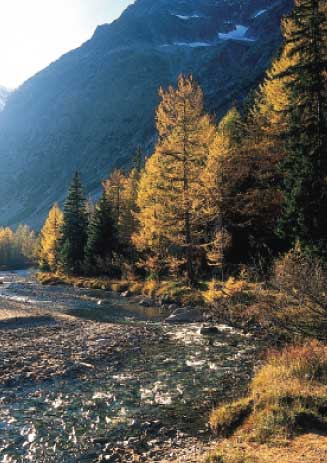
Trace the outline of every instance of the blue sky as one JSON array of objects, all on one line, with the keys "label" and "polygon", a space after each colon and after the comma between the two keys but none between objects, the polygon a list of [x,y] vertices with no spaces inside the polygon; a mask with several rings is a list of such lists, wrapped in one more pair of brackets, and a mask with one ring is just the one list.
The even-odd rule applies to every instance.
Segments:
[{"label": "blue sky", "polygon": [[68,51],[77,47],[91,37],[97,25],[111,22],[118,17],[125,8],[135,0],[0,0],[0,84],[14,89],[37,72],[42,69]]}]

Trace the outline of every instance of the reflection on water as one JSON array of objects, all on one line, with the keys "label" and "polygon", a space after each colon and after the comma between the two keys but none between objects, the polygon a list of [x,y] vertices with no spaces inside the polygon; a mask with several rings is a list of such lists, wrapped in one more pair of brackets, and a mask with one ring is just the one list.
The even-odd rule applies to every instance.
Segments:
[{"label": "reflection on water", "polygon": [[22,271],[10,272],[0,272],[0,280],[3,284],[0,287],[0,299],[6,300],[11,302],[27,306],[54,310],[90,320],[104,322],[127,322],[133,320],[160,320],[168,315],[158,307],[145,307],[138,304],[130,302],[116,294],[101,290],[91,290],[71,287],[66,285],[50,286],[43,286],[33,279],[33,275],[27,270]]}]

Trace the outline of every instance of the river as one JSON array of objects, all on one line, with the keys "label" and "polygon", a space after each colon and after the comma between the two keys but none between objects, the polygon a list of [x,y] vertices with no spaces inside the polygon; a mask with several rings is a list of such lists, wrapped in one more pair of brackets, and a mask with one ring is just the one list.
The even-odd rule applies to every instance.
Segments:
[{"label": "river", "polygon": [[258,347],[252,336],[224,325],[217,325],[220,333],[207,337],[200,334],[200,324],[170,325],[163,322],[166,314],[157,307],[143,307],[136,302],[105,291],[80,289],[67,286],[42,286],[35,280],[31,271],[0,272],[0,309],[26,311],[37,309],[47,316],[13,321],[12,325],[0,325],[0,365],[5,373],[0,384],[0,453],[3,463],[16,462],[52,462],[61,463],[109,461],[114,462],[143,461],[195,461],[195,453],[206,448],[210,439],[207,422],[210,409],[218,402],[237,395],[243,390],[251,375]]}]

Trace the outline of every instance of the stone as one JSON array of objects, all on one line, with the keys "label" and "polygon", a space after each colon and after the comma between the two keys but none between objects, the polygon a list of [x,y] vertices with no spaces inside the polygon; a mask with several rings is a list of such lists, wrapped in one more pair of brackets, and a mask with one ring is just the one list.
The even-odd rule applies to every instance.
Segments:
[{"label": "stone", "polygon": [[132,295],[132,293],[128,290],[125,291],[121,293],[121,297],[128,298],[126,297],[131,297]]},{"label": "stone", "polygon": [[104,446],[109,443],[110,443],[110,437],[96,437],[98,438],[94,438],[93,441],[94,444],[98,444],[102,446]]},{"label": "stone", "polygon": [[171,304],[167,306],[168,310],[174,311],[174,310],[178,309],[178,308],[177,304]]},{"label": "stone", "polygon": [[199,331],[199,334],[206,336],[215,335],[220,334],[220,333],[219,329],[215,326],[202,326]]},{"label": "stone", "polygon": [[167,318],[165,320],[166,323],[194,323],[203,321],[203,315],[201,311],[197,309],[191,308],[186,308],[188,307],[184,308],[179,308],[177,309]]},{"label": "stone", "polygon": [[150,307],[154,306],[155,303],[154,302],[152,299],[143,299],[139,301],[139,305],[140,305],[144,307]]}]

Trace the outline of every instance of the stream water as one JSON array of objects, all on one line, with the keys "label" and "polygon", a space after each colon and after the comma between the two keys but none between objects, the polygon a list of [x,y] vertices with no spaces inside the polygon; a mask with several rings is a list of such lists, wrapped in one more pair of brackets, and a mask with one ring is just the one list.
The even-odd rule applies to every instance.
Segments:
[{"label": "stream water", "polygon": [[[192,437],[205,441],[208,437],[207,419],[209,411],[216,402],[232,396],[243,388],[251,373],[256,346],[252,337],[226,326],[219,324],[219,334],[209,337],[199,334],[199,324],[173,326],[163,323],[164,313],[157,307],[146,308],[123,298],[102,291],[78,289],[67,286],[42,286],[34,280],[30,272],[0,273],[0,308],[16,304],[20,307],[36,307],[57,312],[62,312],[89,320],[129,327],[131,334],[136,327],[145,327],[153,336],[152,341],[130,346],[126,354],[122,351],[120,355],[76,376],[67,376],[38,384],[33,382],[24,385],[0,386],[0,459],[1,463],[16,462],[60,462],[64,463],[106,461],[162,461],[160,448],[183,445],[183,440]],[[139,460],[133,460],[134,453],[151,455],[151,451],[154,456]],[[126,457],[117,457],[114,448],[126,449]]]}]

